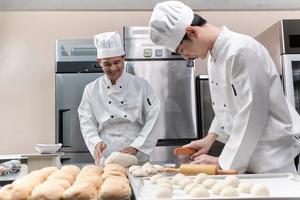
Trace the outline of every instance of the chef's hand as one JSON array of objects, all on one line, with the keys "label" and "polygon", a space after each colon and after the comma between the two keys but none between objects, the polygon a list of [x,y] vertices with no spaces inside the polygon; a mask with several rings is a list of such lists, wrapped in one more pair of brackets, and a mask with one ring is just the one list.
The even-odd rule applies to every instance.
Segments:
[{"label": "chef's hand", "polygon": [[103,142],[99,142],[96,146],[94,152],[95,160],[95,164],[97,164],[95,165],[100,164],[100,159],[102,158],[104,149],[108,146],[104,143]]},{"label": "chef's hand", "polygon": [[217,137],[217,134],[215,133],[208,133],[208,135],[204,138],[199,140],[193,141],[192,142],[188,144],[183,146],[183,147],[188,148],[190,148],[198,150],[198,151],[191,156],[191,160],[195,160],[194,159],[202,154],[207,154],[212,145],[215,141]]},{"label": "chef's hand", "polygon": [[120,150],[120,152],[133,155],[136,155],[138,150],[136,148],[129,146],[130,147],[126,147]]},{"label": "chef's hand", "polygon": [[211,156],[206,154],[203,154],[195,158],[193,162],[190,164],[214,164],[218,166],[219,166],[218,163],[218,157]]}]

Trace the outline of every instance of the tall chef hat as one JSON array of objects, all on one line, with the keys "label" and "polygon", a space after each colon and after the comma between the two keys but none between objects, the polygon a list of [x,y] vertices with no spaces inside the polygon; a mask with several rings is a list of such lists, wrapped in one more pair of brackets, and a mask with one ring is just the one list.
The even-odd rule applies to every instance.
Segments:
[{"label": "tall chef hat", "polygon": [[167,2],[158,3],[155,7],[152,14],[149,24],[150,33],[150,37],[153,43],[164,46],[171,51],[175,51],[177,47],[180,43],[184,36],[186,27],[190,26],[193,20],[194,16],[192,9],[181,2],[177,1],[165,1]]},{"label": "tall chef hat", "polygon": [[94,36],[94,42],[95,46],[97,49],[97,58],[99,59],[113,57],[125,55],[125,54],[121,41],[120,35],[116,31],[114,32],[107,32],[99,34]]}]

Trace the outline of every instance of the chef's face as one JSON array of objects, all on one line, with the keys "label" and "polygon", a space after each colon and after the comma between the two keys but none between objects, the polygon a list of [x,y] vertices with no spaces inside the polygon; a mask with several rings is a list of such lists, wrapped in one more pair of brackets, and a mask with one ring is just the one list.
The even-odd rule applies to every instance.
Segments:
[{"label": "chef's face", "polygon": [[97,61],[102,68],[104,72],[107,76],[112,82],[114,84],[117,79],[122,75],[124,67],[125,56],[116,56],[118,57],[105,58],[101,59],[97,59]]},{"label": "chef's face", "polygon": [[206,41],[201,40],[201,37],[197,31],[193,29],[189,29],[189,31],[186,31],[186,34],[181,42],[176,49],[176,53],[180,54],[183,58],[187,60],[192,59],[199,59],[197,58],[205,59],[207,55],[209,50],[205,42]]}]

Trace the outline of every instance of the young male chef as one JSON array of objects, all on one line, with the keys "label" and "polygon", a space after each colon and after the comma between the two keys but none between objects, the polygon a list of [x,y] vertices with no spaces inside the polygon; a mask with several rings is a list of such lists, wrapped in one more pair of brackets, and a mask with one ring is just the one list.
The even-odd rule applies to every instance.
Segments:
[{"label": "young male chef", "polygon": [[102,68],[105,74],[86,86],[83,95],[78,111],[82,134],[86,144],[96,163],[98,164],[103,155],[105,158],[115,151],[136,155],[140,162],[144,162],[148,160],[149,156],[153,151],[158,138],[157,132],[153,131],[157,120],[160,108],[160,102],[158,97],[154,92],[146,80],[130,74],[124,71],[125,52],[124,52],[119,34],[116,32],[106,32],[94,36],[94,42],[97,49],[97,61]]},{"label": "young male chef", "polygon": [[[248,36],[234,32],[224,26],[220,28],[207,23],[205,19],[193,13],[192,9],[178,1],[167,1],[156,5],[151,16],[149,27],[151,40],[156,44],[165,46],[171,51],[179,53],[186,59],[208,58],[208,72],[212,104],[215,115],[208,134],[205,138],[192,142],[185,146],[199,150],[191,158],[197,163],[217,164],[223,169],[235,169],[241,172],[265,173],[282,172],[296,172],[294,161],[295,156],[299,154],[300,150],[299,140],[293,136],[300,136],[300,116],[287,100],[284,95],[280,79],[275,66],[267,50],[259,43],[252,38]],[[207,155],[209,149],[216,139],[226,143],[221,155],[217,157]]]}]

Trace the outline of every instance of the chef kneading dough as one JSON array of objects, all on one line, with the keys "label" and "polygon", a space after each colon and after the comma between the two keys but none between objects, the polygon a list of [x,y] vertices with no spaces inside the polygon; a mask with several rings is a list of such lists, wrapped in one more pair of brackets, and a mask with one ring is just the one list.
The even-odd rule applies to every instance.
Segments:
[{"label": "chef kneading dough", "polygon": [[122,166],[118,164],[112,163],[111,164],[107,164],[104,168],[105,173],[107,171],[118,171],[126,175],[127,175],[127,170]]},{"label": "chef kneading dough", "polygon": [[42,183],[44,184],[39,185],[32,191],[31,200],[58,200],[63,198],[64,188],[58,184],[56,185],[49,183]]},{"label": "chef kneading dough", "polygon": [[71,184],[73,184],[74,180],[74,177],[69,173],[64,171],[58,170],[60,171],[57,171],[53,173],[49,176],[47,180],[56,179],[62,179],[66,180]]},{"label": "chef kneading dough", "polygon": [[220,196],[225,197],[237,197],[239,196],[239,192],[234,187],[230,186],[227,186],[221,190],[220,195]]},{"label": "chef kneading dough", "polygon": [[100,198],[104,200],[117,200],[130,198],[131,194],[131,189],[128,182],[125,180],[124,179],[126,178],[116,177],[110,177],[106,179],[102,185],[99,195]]},{"label": "chef kneading dough", "polygon": [[267,187],[261,184],[256,184],[258,185],[254,185],[251,189],[251,194],[254,196],[265,197],[270,195],[270,193]]},{"label": "chef kneading dough", "polygon": [[210,195],[208,190],[202,186],[200,186],[202,185],[198,186],[192,189],[190,193],[190,196],[194,198],[209,197]]},{"label": "chef kneading dough", "polygon": [[74,165],[65,165],[67,166],[62,166],[60,170],[63,171],[65,171],[69,173],[75,177],[80,173],[80,168]]},{"label": "chef kneading dough", "polygon": [[76,183],[71,187],[65,191],[64,191],[63,195],[63,199],[66,200],[96,200],[97,198],[97,191],[96,187],[92,184],[87,182],[83,182],[79,183]]},{"label": "chef kneading dough", "polygon": [[81,173],[85,173],[85,172],[89,173],[92,172],[100,176],[103,172],[103,169],[101,167],[94,165],[86,165],[88,166],[84,166],[81,170]]},{"label": "chef kneading dough", "polygon": [[138,163],[138,158],[137,160],[136,156],[124,153],[118,152],[114,152],[110,154],[105,161],[105,165],[112,163],[115,163],[120,165],[124,167],[125,168],[127,168],[133,165],[137,165]]},{"label": "chef kneading dough", "polygon": [[92,176],[84,176],[77,179],[76,180],[74,183],[75,184],[83,182],[87,182],[93,184],[96,188],[98,190],[102,184],[102,178],[99,176],[96,175]]}]

